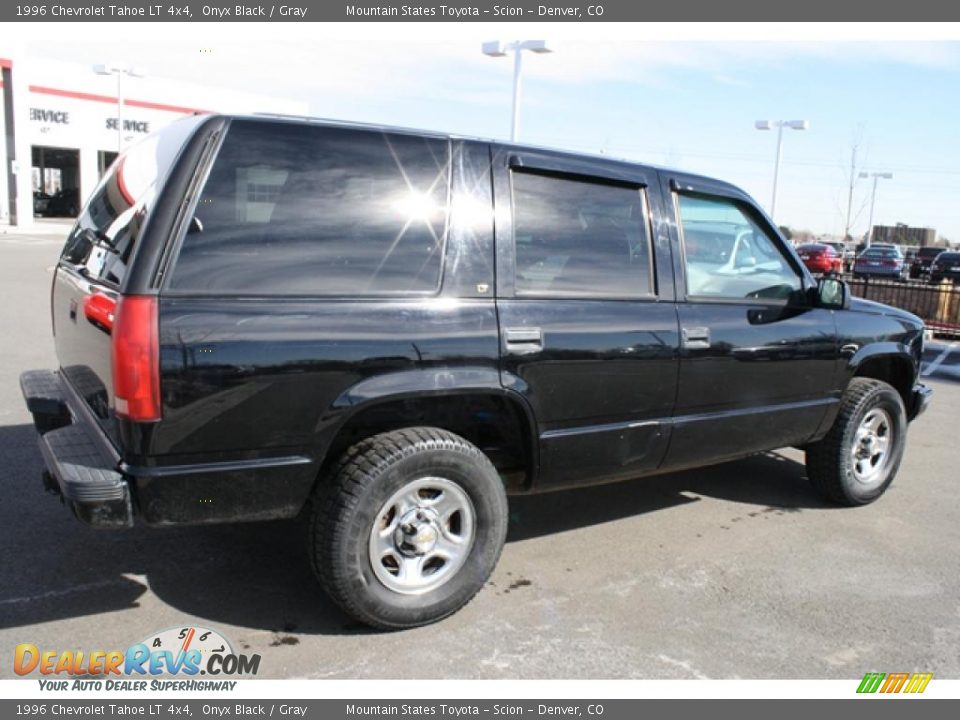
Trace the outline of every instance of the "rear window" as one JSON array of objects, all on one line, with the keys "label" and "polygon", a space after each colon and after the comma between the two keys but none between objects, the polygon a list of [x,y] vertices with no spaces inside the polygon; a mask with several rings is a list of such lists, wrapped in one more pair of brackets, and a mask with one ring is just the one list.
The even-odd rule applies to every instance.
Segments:
[{"label": "rear window", "polygon": [[87,276],[109,285],[120,286],[124,279],[136,245],[154,201],[159,183],[168,173],[188,136],[196,126],[195,122],[184,121],[172,124],[161,133],[151,135],[128,149],[113,163],[91,195],[79,216],[68,238],[61,256],[61,260],[83,269]]},{"label": "rear window", "polygon": [[936,256],[943,252],[943,248],[920,248],[917,252],[917,257],[924,258],[931,258]]},{"label": "rear window", "polygon": [[170,289],[189,292],[271,295],[362,295],[435,293],[439,287],[446,228],[451,154],[446,140],[391,133],[263,121],[233,121],[197,204],[196,221],[184,239],[170,281]]}]

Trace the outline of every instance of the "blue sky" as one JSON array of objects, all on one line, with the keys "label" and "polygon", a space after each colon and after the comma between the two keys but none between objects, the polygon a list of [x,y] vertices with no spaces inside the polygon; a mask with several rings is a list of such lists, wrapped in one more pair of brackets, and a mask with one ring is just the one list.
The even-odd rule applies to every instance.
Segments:
[{"label": "blue sky", "polygon": [[[126,61],[147,66],[150,74],[308,100],[312,114],[502,138],[508,135],[512,61],[484,57],[478,49],[482,39],[545,38],[557,47],[554,55],[526,55],[520,141],[607,154],[716,176],[742,186],[768,208],[777,134],[753,129],[756,119],[807,119],[812,125],[806,132],[785,131],[776,221],[794,228],[835,234],[843,232],[851,145],[859,141],[859,170],[893,172],[878,188],[875,222],[931,226],[955,242],[960,242],[960,43],[925,41],[819,41],[817,29],[792,35],[789,27],[779,29],[776,40],[682,41],[650,40],[651,28],[637,34],[627,26],[394,24],[157,26],[126,41],[121,36],[111,52]],[[75,33],[72,26],[44,26],[25,39],[30,52],[83,63],[103,61],[98,32]],[[855,234],[866,231],[870,183],[861,179],[854,188]]]}]

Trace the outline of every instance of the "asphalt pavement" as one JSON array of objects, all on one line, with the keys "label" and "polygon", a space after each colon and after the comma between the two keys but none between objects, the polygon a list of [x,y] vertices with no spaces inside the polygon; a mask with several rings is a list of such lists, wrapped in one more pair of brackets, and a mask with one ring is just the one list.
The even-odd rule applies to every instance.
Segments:
[{"label": "asphalt pavement", "polygon": [[55,366],[48,307],[50,275],[62,241],[50,233],[33,237],[0,235],[0,542],[0,659],[0,678],[12,677],[13,646],[27,641],[49,649],[122,649],[162,629],[191,625],[216,629],[244,652],[261,654],[261,677],[418,678],[860,678],[865,672],[926,671],[940,678],[960,678],[960,517],[955,450],[960,426],[960,344],[936,343],[927,349],[923,372],[936,391],[930,410],[911,427],[907,452],[897,480],[881,500],[861,509],[827,506],[809,489],[799,451],[786,450],[709,468],[596,488],[512,500],[509,541],[490,583],[466,609],[439,624],[407,632],[381,633],[362,628],[331,605],[312,579],[300,527],[294,522],[105,532],[82,527],[40,484],[41,459],[16,380],[21,370]]}]

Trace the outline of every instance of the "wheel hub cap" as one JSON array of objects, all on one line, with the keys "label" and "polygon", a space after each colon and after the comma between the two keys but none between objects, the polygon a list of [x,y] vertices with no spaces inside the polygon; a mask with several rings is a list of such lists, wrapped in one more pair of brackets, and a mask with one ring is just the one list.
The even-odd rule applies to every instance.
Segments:
[{"label": "wheel hub cap", "polygon": [[437,477],[423,477],[409,482],[398,490],[383,504],[373,522],[368,543],[370,564],[376,578],[386,588],[402,594],[421,594],[435,589],[450,580],[461,568],[469,556],[475,537],[475,511],[471,500],[461,487],[448,479]]},{"label": "wheel hub cap", "polygon": [[415,509],[407,512],[394,532],[394,544],[400,552],[409,557],[425,555],[435,548],[440,533],[434,514],[422,509]]},{"label": "wheel hub cap", "polygon": [[890,415],[882,408],[874,408],[865,415],[857,429],[851,449],[852,471],[856,481],[865,484],[874,484],[885,479],[890,462],[894,430],[894,426]]}]

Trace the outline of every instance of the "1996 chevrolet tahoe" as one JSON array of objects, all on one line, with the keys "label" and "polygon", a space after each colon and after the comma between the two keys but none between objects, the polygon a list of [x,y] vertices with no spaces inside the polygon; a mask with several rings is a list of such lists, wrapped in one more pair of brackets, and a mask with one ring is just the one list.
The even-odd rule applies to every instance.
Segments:
[{"label": "1996 chevrolet tahoe", "polygon": [[772,223],[743,191],[716,180],[614,160],[428,133],[303,119],[204,115],[182,119],[124,152],[92,194],[67,240],[52,283],[52,319],[59,369],[24,372],[20,384],[39,433],[47,488],[60,494],[79,519],[98,528],[224,522],[306,517],[314,572],[330,596],[350,615],[377,628],[404,628],[435,621],[460,609],[482,587],[498,559],[507,533],[507,493],[532,493],[700,466],[785,446],[804,448],[811,485],[832,501],[852,506],[874,501],[890,486],[903,456],[908,423],[924,409],[931,391],[917,382],[923,341],[923,322],[906,312],[853,298],[835,277],[815,282]]}]

